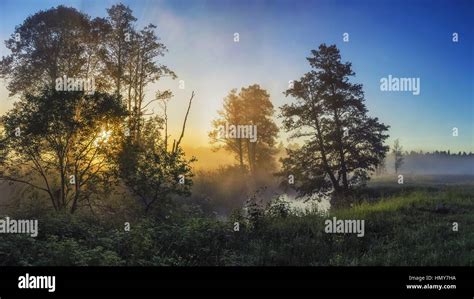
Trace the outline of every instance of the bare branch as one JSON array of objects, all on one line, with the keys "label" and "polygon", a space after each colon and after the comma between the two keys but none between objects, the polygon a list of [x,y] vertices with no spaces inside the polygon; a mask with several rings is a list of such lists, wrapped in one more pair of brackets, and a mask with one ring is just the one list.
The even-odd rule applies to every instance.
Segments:
[{"label": "bare branch", "polygon": [[189,102],[187,110],[183,123],[183,125],[180,137],[177,142],[176,145],[176,147],[174,147],[174,151],[175,151],[179,148],[180,142],[181,142],[184,135],[186,124],[189,113],[191,106],[194,95],[194,91],[192,91],[191,97],[189,100]]}]

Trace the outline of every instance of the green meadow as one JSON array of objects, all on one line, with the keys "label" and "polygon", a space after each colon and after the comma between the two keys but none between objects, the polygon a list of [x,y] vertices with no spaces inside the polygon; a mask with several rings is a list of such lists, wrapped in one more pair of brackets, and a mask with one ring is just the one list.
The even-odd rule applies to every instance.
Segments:
[{"label": "green meadow", "polygon": [[[360,202],[349,208],[333,210],[327,215],[314,212],[303,215],[293,215],[283,203],[271,208],[267,205],[256,205],[246,217],[236,210],[229,218],[222,220],[205,217],[198,212],[175,215],[171,221],[156,220],[150,217],[130,220],[130,231],[124,231],[123,223],[81,214],[38,213],[38,208],[29,216],[39,217],[40,231],[37,238],[20,235],[4,235],[0,244],[0,262],[2,266],[11,265],[39,266],[44,265],[123,265],[162,266],[169,265],[192,266],[202,265],[223,266],[273,266],[280,265],[303,266],[468,266],[474,265],[474,185],[461,180],[461,184],[439,184],[429,178],[419,178],[420,188],[413,185],[400,186],[383,179],[373,181],[365,190],[359,191]],[[328,234],[324,232],[324,221],[333,217],[340,219],[365,219],[365,237],[358,237],[354,234]],[[239,222],[239,231],[234,230],[235,222]],[[20,213],[25,216],[25,209]]]}]

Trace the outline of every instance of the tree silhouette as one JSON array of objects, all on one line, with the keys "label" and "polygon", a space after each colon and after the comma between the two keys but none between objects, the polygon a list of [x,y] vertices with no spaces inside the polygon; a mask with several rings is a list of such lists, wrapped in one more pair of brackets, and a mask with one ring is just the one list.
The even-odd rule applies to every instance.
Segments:
[{"label": "tree silhouette", "polygon": [[16,103],[14,108],[1,118],[6,137],[0,141],[1,158],[0,165],[0,180],[22,183],[46,193],[50,199],[55,210],[60,211],[69,209],[72,214],[81,205],[90,205],[94,195],[105,194],[114,181],[112,175],[113,164],[110,143],[121,134],[120,125],[125,120],[126,112],[119,98],[101,93],[86,96],[81,92],[57,92],[53,90],[46,90],[39,96],[28,95],[22,100]]},{"label": "tree silhouette", "polygon": [[144,122],[144,128],[141,141],[139,144],[134,143],[129,140],[125,142],[119,155],[119,175],[123,181],[138,198],[147,214],[151,209],[155,209],[160,213],[162,213],[173,204],[171,200],[173,195],[190,195],[190,190],[193,174],[191,170],[190,163],[195,162],[194,158],[187,160],[179,144],[177,144],[170,150],[168,149],[162,132],[165,125],[164,119],[158,117],[154,117]]},{"label": "tree silhouette", "polygon": [[[216,149],[223,148],[228,151],[235,154],[241,169],[248,169],[250,173],[255,174],[260,170],[269,170],[274,166],[273,157],[276,152],[275,146],[278,128],[272,119],[274,111],[273,105],[270,100],[270,97],[266,90],[262,89],[259,85],[255,84],[246,88],[242,88],[238,94],[236,89],[231,90],[229,94],[224,100],[223,109],[219,111],[219,118],[212,122],[213,129],[209,134],[212,144],[220,144]],[[226,126],[226,124],[235,126],[242,125],[256,126],[258,135],[254,143],[248,138],[237,138],[221,135],[219,129]]]},{"label": "tree silhouette", "polygon": [[166,66],[159,63],[158,58],[164,56],[167,51],[166,46],[160,42],[158,37],[155,32],[156,26],[151,23],[140,30],[135,30],[135,23],[137,19],[133,15],[131,9],[121,3],[113,6],[107,10],[108,15],[107,22],[109,30],[105,36],[104,59],[106,67],[106,73],[114,82],[114,92],[121,94],[125,100],[129,114],[128,124],[131,132],[132,140],[139,142],[143,121],[143,117],[146,113],[146,107],[150,104],[145,102],[145,89],[147,85],[156,81],[165,76],[176,78],[176,74]]},{"label": "tree silhouette", "polygon": [[[151,126],[156,120],[146,120],[150,103],[163,98],[170,99],[170,91],[159,92],[155,99],[145,102],[145,90],[148,84],[155,82],[164,76],[177,77],[174,73],[157,60],[168,51],[155,32],[156,26],[150,24],[141,29],[136,29],[136,19],[129,7],[119,4],[107,9],[108,17],[92,19],[87,15],[72,8],[60,6],[35,13],[14,29],[15,33],[5,42],[11,53],[0,61],[0,77],[8,80],[10,94],[17,94],[22,97],[1,121],[7,138],[1,140],[0,179],[22,183],[47,193],[56,211],[68,209],[73,213],[80,203],[88,203],[95,195],[104,194],[115,181],[112,170],[122,170],[119,176],[134,192],[137,188],[129,183],[137,182],[144,191],[147,199],[153,201],[155,197],[152,193],[147,193],[148,188],[165,188],[153,191],[161,197],[169,190],[147,175],[147,170],[175,174],[171,169],[179,169],[190,184],[191,175],[180,144],[184,136],[185,127],[194,93],[191,95],[181,134],[169,151],[167,131],[163,141],[153,143],[149,132],[143,132],[144,139],[142,144],[141,136],[144,129],[152,129],[156,134],[157,126]],[[95,82],[94,95],[86,96],[83,92],[55,90],[56,79],[64,77],[86,80],[93,78]],[[14,136],[16,128],[21,128],[21,136]],[[123,165],[124,161],[135,161],[135,164]],[[164,157],[158,161],[155,157],[162,154],[170,158]],[[68,183],[70,175],[74,176],[74,183]],[[148,180],[136,181],[137,176]],[[130,159],[122,159],[128,155]]]},{"label": "tree silhouette", "polygon": [[[134,29],[136,20],[129,7],[119,4],[107,9],[108,17],[91,19],[89,16],[70,7],[60,6],[36,13],[28,18],[15,29],[15,33],[5,43],[11,54],[0,60],[0,78],[9,79],[8,89],[11,95],[24,93],[39,94],[46,88],[54,88],[56,79],[65,76],[69,78],[95,78],[95,90],[120,94],[126,103],[129,114],[128,124],[133,140],[139,142],[142,122],[148,105],[145,101],[145,89],[148,84],[155,82],[166,75],[176,79],[176,74],[158,62],[158,58],[165,55],[167,49],[155,33],[156,25],[150,24],[139,30]],[[19,41],[15,38],[18,33]]]},{"label": "tree silhouette", "polygon": [[215,150],[222,148],[230,152],[235,154],[236,158],[239,162],[240,167],[243,171],[245,169],[244,156],[244,143],[243,139],[237,138],[227,138],[224,136],[220,136],[218,128],[221,126],[225,126],[226,123],[235,124],[243,124],[244,115],[242,100],[237,93],[237,89],[233,89],[224,100],[223,109],[218,112],[220,118],[213,121],[212,125],[214,129],[208,134],[211,139],[211,143],[215,144],[217,143],[221,143]]},{"label": "tree silhouette", "polygon": [[91,21],[90,17],[70,7],[59,6],[45,11],[41,11],[29,17],[20,25],[16,27],[15,32],[6,42],[7,48],[11,51],[10,55],[3,57],[0,63],[0,77],[10,79],[7,87],[11,95],[24,93],[35,94],[40,94],[44,88],[54,89],[56,79],[65,75],[69,77],[84,78],[95,77],[96,90],[105,91],[108,85],[107,80],[103,74],[103,63],[100,58],[99,52],[102,35],[107,24],[103,19],[97,18]]},{"label": "tree silhouette", "polygon": [[287,131],[292,132],[291,139],[296,139],[303,143],[299,149],[293,150],[288,150],[288,156],[282,160],[283,164],[282,176],[295,175],[295,181],[294,186],[300,195],[309,195],[315,193],[333,191],[332,202],[333,206],[345,204],[350,200],[348,196],[353,187],[364,183],[368,178],[368,171],[374,171],[376,166],[381,163],[389,147],[382,145],[388,135],[383,134],[389,127],[379,122],[377,118],[372,118],[367,115],[367,109],[364,103],[364,94],[362,90],[362,85],[349,83],[349,77],[354,76],[350,62],[342,63],[339,51],[335,45],[329,46],[322,44],[318,50],[312,50],[311,55],[307,59],[313,69],[305,74],[301,79],[294,82],[294,86],[286,91],[285,95],[294,97],[297,102],[281,106],[284,127]]}]

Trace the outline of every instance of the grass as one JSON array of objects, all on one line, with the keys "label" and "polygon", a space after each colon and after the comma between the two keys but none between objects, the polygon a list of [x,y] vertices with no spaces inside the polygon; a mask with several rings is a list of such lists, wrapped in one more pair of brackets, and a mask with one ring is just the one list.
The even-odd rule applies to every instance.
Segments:
[{"label": "grass", "polygon": [[[40,234],[37,239],[16,235],[1,236],[0,249],[0,265],[103,265],[192,266],[207,265],[224,266],[228,265],[267,266],[279,265],[300,266],[439,266],[474,266],[474,194],[473,185],[463,186],[445,186],[418,191],[399,190],[393,195],[358,204],[350,208],[333,211],[328,215],[313,214],[266,217],[247,220],[241,219],[240,231],[233,232],[235,218],[223,221],[201,216],[183,217],[166,222],[145,218],[131,223],[131,232],[124,232],[123,226],[118,219],[111,219],[106,223],[81,216],[61,216],[54,213],[40,219]],[[365,219],[365,236],[360,238],[353,234],[325,234],[323,221],[333,217],[340,219]],[[458,222],[458,231],[453,231],[453,222]]]},{"label": "grass", "polygon": [[[332,212],[328,217],[336,217],[340,219],[365,219],[365,236],[358,240],[350,236],[343,236],[335,251],[337,259],[333,261],[338,265],[424,265],[428,266],[441,265],[474,265],[474,194],[470,187],[465,189],[457,187],[433,192],[419,191],[382,199],[374,203],[363,202],[350,208]],[[453,231],[453,222],[458,223],[458,231]],[[309,220],[305,225],[311,225]]]}]

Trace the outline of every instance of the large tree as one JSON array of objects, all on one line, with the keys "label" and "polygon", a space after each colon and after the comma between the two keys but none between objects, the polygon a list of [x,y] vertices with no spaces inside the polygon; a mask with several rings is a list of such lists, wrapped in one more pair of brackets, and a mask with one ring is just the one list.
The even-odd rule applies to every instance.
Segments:
[{"label": "large tree", "polygon": [[[276,152],[275,146],[278,129],[272,118],[274,113],[274,109],[268,93],[257,84],[255,84],[246,88],[242,88],[238,94],[236,89],[231,90],[229,94],[224,100],[223,109],[218,111],[219,117],[212,122],[213,129],[209,134],[212,143],[218,144],[217,149],[222,148],[234,154],[242,169],[247,168],[251,174],[255,174],[260,171],[271,170],[274,165],[274,156]],[[235,138],[221,133],[222,128],[226,126],[255,126],[257,134],[255,141],[250,138]]]},{"label": "large tree", "polygon": [[130,8],[122,4],[117,4],[107,9],[108,18],[98,18],[92,19],[87,15],[73,8],[61,6],[36,13],[26,19],[21,25],[17,26],[14,32],[5,44],[12,53],[0,60],[0,78],[8,79],[8,89],[11,95],[18,94],[40,94],[44,88],[54,88],[56,79],[62,77],[87,79],[94,78],[96,91],[111,92],[121,95],[125,102],[129,113],[128,124],[133,140],[139,142],[141,129],[149,102],[145,102],[145,90],[148,84],[155,82],[166,75],[176,79],[175,73],[158,61],[167,51],[166,46],[161,42],[155,31],[157,26],[150,24],[141,29],[136,29],[136,20]]},{"label": "large tree", "polygon": [[[183,153],[180,146],[184,133],[185,122],[180,138],[173,144],[170,154],[173,158],[156,161],[155,156],[160,154],[160,150],[168,151],[167,131],[159,148],[151,146],[149,132],[144,132],[143,145],[140,137],[144,129],[150,129],[150,123],[145,120],[151,102],[171,97],[170,91],[159,92],[157,98],[145,102],[145,90],[148,84],[155,82],[164,76],[176,77],[174,73],[157,61],[168,51],[155,32],[156,27],[152,24],[136,30],[136,19],[128,6],[119,4],[107,9],[108,17],[92,19],[87,15],[72,8],[60,6],[35,13],[18,26],[6,44],[11,53],[0,61],[0,78],[7,79],[9,93],[20,95],[20,100],[2,120],[7,136],[0,145],[3,152],[0,158],[0,179],[22,183],[47,193],[56,210],[70,209],[73,213],[80,204],[105,190],[105,184],[112,184],[111,168],[125,169],[131,165],[121,165],[123,155],[140,156],[139,161],[154,171],[179,167]],[[56,79],[64,77],[85,80],[94,78],[96,95],[88,96],[76,91],[59,92],[55,90]],[[133,171],[120,173],[126,184],[135,180],[122,175],[126,173],[132,175]],[[105,134],[107,146],[100,146],[100,134]],[[146,179],[143,183],[154,188],[159,186]],[[137,176],[145,169],[136,163]],[[70,175],[75,175],[75,184],[68,184]],[[18,126],[21,130],[21,136],[12,135]],[[110,126],[105,132],[99,125]],[[167,192],[162,190],[152,190],[162,194]],[[191,104],[190,99],[186,119]]]},{"label": "large tree", "polygon": [[11,54],[1,59],[0,64],[0,78],[8,79],[7,87],[11,95],[26,93],[33,94],[39,94],[45,88],[54,88],[56,79],[64,76],[78,78],[89,78],[94,77],[96,85],[96,90],[104,90],[108,84],[103,74],[104,65],[100,58],[100,46],[106,26],[105,20],[98,18],[91,21],[90,17],[70,7],[59,6],[45,11],[41,11],[29,17],[20,25],[16,27],[14,32],[5,43]]},{"label": "large tree", "polygon": [[245,170],[244,154],[244,143],[243,139],[237,138],[227,138],[224,136],[220,136],[218,128],[226,125],[226,123],[233,124],[243,124],[244,114],[242,100],[237,93],[237,89],[232,89],[224,99],[223,105],[223,109],[218,111],[219,117],[212,122],[213,130],[208,134],[211,139],[211,143],[219,145],[214,148],[214,150],[223,149],[234,154],[236,159],[237,159],[242,170]]},{"label": "large tree", "polygon": [[135,23],[137,19],[134,17],[130,8],[122,4],[117,4],[106,10],[108,14],[107,23],[109,26],[109,30],[104,41],[104,59],[106,66],[106,74],[114,83],[114,92],[121,94],[125,100],[129,114],[128,125],[131,131],[132,139],[136,142],[140,142],[141,126],[144,121],[143,117],[150,102],[145,103],[145,89],[147,85],[156,81],[165,76],[176,78],[176,74],[163,64],[159,63],[158,59],[166,54],[167,49],[155,32],[157,26],[150,24],[139,30],[135,29]]},{"label": "large tree", "polygon": [[113,163],[109,142],[122,134],[120,127],[126,116],[126,110],[118,97],[98,92],[93,95],[85,95],[81,92],[58,92],[54,90],[46,90],[40,95],[26,95],[25,98],[15,103],[15,107],[0,119],[4,129],[4,138],[0,140],[0,180],[24,184],[45,193],[56,211],[69,210],[72,214],[82,205],[91,206],[93,200],[102,197],[112,185]]},{"label": "large tree", "polygon": [[389,129],[377,119],[367,115],[368,111],[364,103],[364,96],[362,85],[349,82],[349,78],[355,75],[350,62],[342,63],[339,51],[335,45],[329,46],[322,44],[318,50],[311,50],[311,56],[307,58],[312,69],[301,78],[295,81],[293,87],[287,90],[285,94],[294,98],[296,102],[281,106],[284,129],[292,133],[290,137],[303,143],[300,148],[293,150],[288,150],[288,156],[282,160],[283,168],[281,175],[287,178],[290,174],[296,178],[294,186],[301,195],[311,195],[315,193],[332,193],[332,202],[334,206],[345,204],[350,200],[350,192],[353,187],[365,182],[368,178],[368,173],[374,170],[385,156],[389,148],[382,143],[389,136],[384,133]]}]

